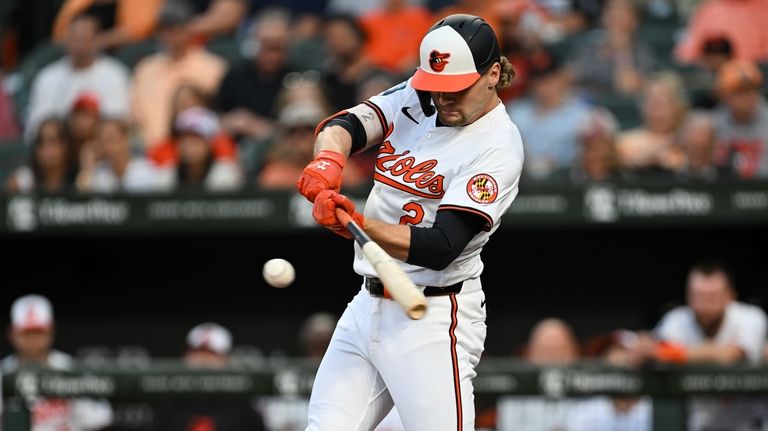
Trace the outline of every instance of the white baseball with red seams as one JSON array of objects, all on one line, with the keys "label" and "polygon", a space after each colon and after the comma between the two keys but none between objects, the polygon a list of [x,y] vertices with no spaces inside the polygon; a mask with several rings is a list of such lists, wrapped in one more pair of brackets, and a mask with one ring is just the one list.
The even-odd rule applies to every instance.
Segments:
[{"label": "white baseball with red seams", "polygon": [[266,282],[273,287],[282,288],[289,286],[295,280],[295,271],[293,265],[285,259],[274,258],[266,262],[263,267],[263,276]]}]

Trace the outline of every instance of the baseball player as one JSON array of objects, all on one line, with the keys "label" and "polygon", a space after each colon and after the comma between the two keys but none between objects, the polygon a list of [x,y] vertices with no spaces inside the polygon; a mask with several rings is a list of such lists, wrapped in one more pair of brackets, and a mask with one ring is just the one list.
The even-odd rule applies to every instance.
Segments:
[{"label": "baseball player", "polygon": [[[485,299],[480,280],[483,268],[480,253],[516,195],[523,162],[523,144],[519,133],[496,94],[515,76],[510,63],[500,55],[497,39],[491,27],[480,17],[454,14],[436,23],[424,37],[420,46],[420,66],[409,80],[321,122],[315,143],[315,160],[305,168],[297,183],[301,193],[314,203],[313,215],[318,223],[347,238],[352,238],[336,217],[335,208],[345,209],[370,237],[401,263],[403,269],[427,296],[429,310],[423,320],[411,321],[388,296],[370,263],[355,245],[354,270],[364,277],[363,286],[342,315],[316,376],[309,406],[307,431],[371,430],[396,405],[406,431],[474,430],[473,384],[474,370],[482,354],[485,335]],[[353,203],[338,192],[347,157],[375,145],[379,146],[372,189],[363,214],[357,212]]]}]

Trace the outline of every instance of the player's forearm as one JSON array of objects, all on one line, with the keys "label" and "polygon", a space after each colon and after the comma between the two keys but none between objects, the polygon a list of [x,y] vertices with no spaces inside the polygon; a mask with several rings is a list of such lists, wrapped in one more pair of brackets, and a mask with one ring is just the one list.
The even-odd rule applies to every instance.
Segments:
[{"label": "player's forearm", "polygon": [[365,232],[391,256],[405,262],[408,258],[411,236],[411,232],[409,227],[404,225],[395,225],[372,219],[366,219],[364,228]]},{"label": "player's forearm", "polygon": [[345,129],[339,126],[328,126],[319,133],[316,139],[314,153],[316,155],[321,151],[327,150],[337,152],[342,154],[346,157],[348,157],[350,153],[352,145],[352,137]]},{"label": "player's forearm", "polygon": [[740,347],[733,345],[719,345],[709,343],[696,346],[688,347],[686,352],[687,362],[692,363],[708,363],[731,364],[745,359],[744,351]]}]

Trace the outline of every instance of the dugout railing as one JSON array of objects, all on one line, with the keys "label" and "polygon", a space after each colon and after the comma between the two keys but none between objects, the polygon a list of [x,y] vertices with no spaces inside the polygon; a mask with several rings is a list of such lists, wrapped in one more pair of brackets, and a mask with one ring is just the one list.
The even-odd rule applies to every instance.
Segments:
[{"label": "dugout railing", "polygon": [[[117,402],[144,401],[150,402],[189,397],[240,398],[259,396],[309,396],[317,364],[282,360],[278,362],[211,370],[191,369],[176,361],[153,362],[144,366],[119,367],[115,366],[80,367],[67,372],[36,368],[26,368],[3,377],[3,431],[26,431],[30,424],[25,402],[40,397],[68,398],[81,397],[105,398]],[[638,369],[611,368],[597,363],[584,363],[569,367],[538,367],[516,361],[496,359],[483,359],[474,382],[476,395],[479,400],[511,395],[528,396],[543,396],[553,399],[590,397],[600,395],[628,396],[647,395],[653,399],[653,430],[658,431],[686,430],[687,400],[696,396],[753,398],[768,396],[768,367],[734,366],[725,367],[707,366],[688,367],[668,366]]]}]

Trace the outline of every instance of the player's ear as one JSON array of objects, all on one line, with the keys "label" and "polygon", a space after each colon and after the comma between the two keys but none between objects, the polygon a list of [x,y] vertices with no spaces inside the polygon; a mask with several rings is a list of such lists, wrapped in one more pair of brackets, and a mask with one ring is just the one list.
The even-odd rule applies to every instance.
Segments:
[{"label": "player's ear", "polygon": [[496,62],[489,69],[487,73],[488,75],[488,88],[494,90],[499,81],[501,72],[501,67],[500,63]]}]

